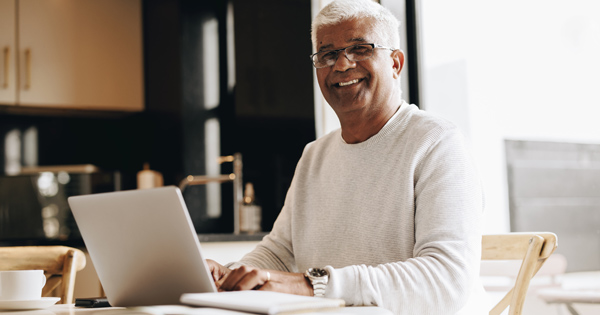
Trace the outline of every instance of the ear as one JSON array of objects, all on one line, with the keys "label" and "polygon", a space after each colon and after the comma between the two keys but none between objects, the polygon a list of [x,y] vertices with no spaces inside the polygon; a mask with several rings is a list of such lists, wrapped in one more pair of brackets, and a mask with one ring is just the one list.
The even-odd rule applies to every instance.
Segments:
[{"label": "ear", "polygon": [[400,76],[400,74],[404,64],[404,54],[401,49],[397,49],[393,51],[391,55],[393,63],[393,71],[394,79],[398,79]]}]

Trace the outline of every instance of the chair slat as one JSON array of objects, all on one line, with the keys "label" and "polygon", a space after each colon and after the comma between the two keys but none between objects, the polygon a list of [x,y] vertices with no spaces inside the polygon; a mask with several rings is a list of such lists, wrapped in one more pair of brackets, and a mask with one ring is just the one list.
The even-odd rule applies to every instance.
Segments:
[{"label": "chair slat", "polygon": [[59,294],[61,298],[60,303],[69,304],[73,303],[74,284],[76,272],[82,270],[86,264],[86,259],[84,253],[78,249],[65,246],[16,246],[14,247],[0,247],[0,270],[43,270],[47,278],[47,282],[42,291],[43,296],[49,296],[60,284]]},{"label": "chair slat", "polygon": [[[0,270],[16,270],[43,269],[46,273],[57,274],[62,273],[64,257],[71,248],[64,246],[20,246],[16,247],[0,247]],[[80,270],[85,267],[85,259],[84,255],[79,255],[78,259],[74,263],[75,269]],[[78,251],[83,254],[79,249]]]},{"label": "chair slat", "polygon": [[516,278],[515,284],[504,297],[504,298],[493,307],[489,314],[494,315],[501,314],[509,306],[509,315],[520,315],[522,310],[531,279],[538,271],[549,256],[553,253],[557,246],[557,238],[554,233],[546,232],[538,233],[513,233],[494,235],[484,235],[482,239],[482,260],[518,260],[522,262]]}]

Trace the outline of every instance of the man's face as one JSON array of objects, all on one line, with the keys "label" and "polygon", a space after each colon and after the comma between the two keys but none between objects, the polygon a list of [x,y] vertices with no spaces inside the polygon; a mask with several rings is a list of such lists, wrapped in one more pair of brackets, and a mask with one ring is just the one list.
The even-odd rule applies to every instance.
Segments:
[{"label": "man's face", "polygon": [[[360,61],[349,61],[345,56],[343,51],[339,52],[337,61],[333,66],[316,69],[317,78],[322,92],[325,98],[339,116],[353,111],[360,110],[364,113],[372,113],[387,105],[399,91],[398,80],[404,60],[402,53],[398,50],[392,52],[387,49],[375,49],[373,57]],[[317,30],[317,51],[345,48],[351,45],[365,43],[383,44],[381,39],[376,36],[369,19],[352,19],[333,25],[323,26]]]}]

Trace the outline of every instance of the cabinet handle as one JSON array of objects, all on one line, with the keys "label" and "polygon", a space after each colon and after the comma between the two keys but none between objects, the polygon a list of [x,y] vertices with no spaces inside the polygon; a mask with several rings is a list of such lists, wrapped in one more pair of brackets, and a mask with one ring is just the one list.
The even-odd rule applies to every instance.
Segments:
[{"label": "cabinet handle", "polygon": [[10,51],[9,47],[5,47],[3,50],[4,58],[4,81],[3,86],[4,88],[8,88],[9,84],[9,75],[10,55]]},{"label": "cabinet handle", "polygon": [[25,80],[24,89],[29,89],[31,85],[31,52],[29,48],[27,48],[24,53],[25,57]]}]

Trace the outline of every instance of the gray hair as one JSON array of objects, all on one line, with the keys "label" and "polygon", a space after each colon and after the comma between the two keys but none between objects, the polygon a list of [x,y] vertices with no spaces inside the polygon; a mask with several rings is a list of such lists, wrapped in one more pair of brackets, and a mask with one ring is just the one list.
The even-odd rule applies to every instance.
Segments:
[{"label": "gray hair", "polygon": [[400,23],[396,17],[386,8],[372,0],[335,0],[323,8],[318,14],[312,22],[311,33],[313,47],[317,50],[317,32],[322,26],[339,24],[344,21],[361,18],[370,18],[374,21],[373,25],[374,31],[383,43],[377,43],[396,49],[400,49],[400,38],[399,29]]}]

